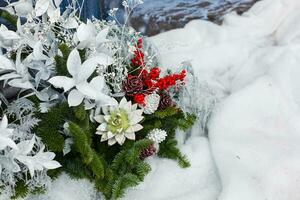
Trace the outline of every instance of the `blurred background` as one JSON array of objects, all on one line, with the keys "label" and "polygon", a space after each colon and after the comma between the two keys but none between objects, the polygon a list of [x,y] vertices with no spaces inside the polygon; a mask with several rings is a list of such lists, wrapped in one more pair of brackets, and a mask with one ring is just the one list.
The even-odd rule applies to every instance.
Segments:
[{"label": "blurred background", "polygon": [[[211,21],[221,25],[223,17],[227,12],[235,11],[239,14],[241,14],[249,9],[257,0],[144,0],[144,4],[139,5],[134,9],[129,22],[131,26],[145,35],[150,36],[176,28],[181,28],[190,21],[196,19],[202,19]],[[109,19],[108,13],[111,8],[120,8],[116,14],[120,22],[124,22],[124,10],[122,4],[123,0],[78,0],[78,5],[83,5],[82,14],[83,19],[93,18],[93,16],[99,19]],[[62,0],[61,7],[63,9],[73,0]],[[0,7],[6,6],[6,0],[0,0]],[[3,18],[0,23],[6,23]],[[10,0],[11,3],[18,0]],[[137,1],[135,0],[127,0],[130,1]]]}]

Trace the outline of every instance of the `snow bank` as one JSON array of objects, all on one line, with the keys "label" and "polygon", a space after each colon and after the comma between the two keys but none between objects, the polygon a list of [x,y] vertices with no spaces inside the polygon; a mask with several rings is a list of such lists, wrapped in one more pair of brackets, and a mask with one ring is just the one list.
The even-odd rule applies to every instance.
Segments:
[{"label": "snow bank", "polygon": [[[191,167],[186,169],[179,168],[176,162],[166,159],[153,158],[149,160],[152,170],[143,183],[136,188],[129,190],[125,200],[141,200],[139,199],[148,200],[186,200],[184,199],[193,200],[216,200],[220,192],[220,186],[219,179],[216,173],[216,170],[211,155],[208,140],[204,137],[200,136],[198,127],[193,130],[192,136],[186,143],[181,145],[182,152],[186,154],[191,162]],[[184,132],[179,134],[185,134]]]},{"label": "snow bank", "polygon": [[214,159],[217,165],[222,183],[223,189],[219,200],[263,200],[267,199],[278,200],[300,200],[300,163],[299,159],[300,147],[299,117],[300,84],[299,80],[300,70],[299,42],[300,34],[299,12],[300,2],[296,0],[266,0],[256,4],[249,12],[240,17],[234,14],[227,15],[222,27],[204,21],[194,21],[188,24],[185,28],[172,31],[153,37],[152,41],[158,45],[161,52],[162,65],[169,67],[178,65],[184,59],[192,63],[199,78],[207,82],[213,87],[229,97],[216,109],[209,128],[209,137]]}]

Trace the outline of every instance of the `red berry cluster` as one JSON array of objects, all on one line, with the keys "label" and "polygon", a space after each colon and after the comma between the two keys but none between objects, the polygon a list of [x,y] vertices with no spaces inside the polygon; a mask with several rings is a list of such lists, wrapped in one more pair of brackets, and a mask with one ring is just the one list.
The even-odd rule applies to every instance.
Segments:
[{"label": "red berry cluster", "polygon": [[134,56],[131,60],[132,66],[136,67],[143,66],[145,65],[144,58],[144,54],[142,50],[142,39],[140,38],[137,43],[136,48],[136,50],[134,52]]},{"label": "red berry cluster", "polygon": [[152,90],[151,92],[155,90],[164,91],[169,89],[170,87],[175,86],[178,81],[183,82],[186,76],[186,70],[182,70],[180,73],[176,74],[171,74],[164,76],[166,77],[159,78],[160,74],[160,69],[156,67],[148,71],[144,69],[141,74],[142,80],[143,80],[145,85],[147,86],[148,90]]},{"label": "red berry cluster", "polygon": [[144,54],[142,50],[142,39],[139,39],[136,46],[136,51],[134,52],[134,56],[131,60],[132,66],[137,67],[142,67],[137,71],[138,75],[129,75],[123,83],[123,88],[127,95],[132,97],[134,102],[144,106],[144,100],[145,96],[150,94],[155,91],[160,94],[167,92],[170,87],[175,86],[179,82],[184,84],[184,80],[186,76],[186,71],[184,70],[177,74],[169,74],[164,77],[160,78],[161,70],[157,67],[155,67],[150,70],[145,69]]}]

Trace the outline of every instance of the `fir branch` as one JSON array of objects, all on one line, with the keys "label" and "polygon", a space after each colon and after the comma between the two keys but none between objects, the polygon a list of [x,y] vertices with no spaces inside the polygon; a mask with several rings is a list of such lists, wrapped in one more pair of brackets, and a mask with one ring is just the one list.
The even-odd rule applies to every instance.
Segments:
[{"label": "fir branch", "polygon": [[135,175],[130,173],[128,173],[123,176],[119,177],[113,186],[112,191],[112,199],[115,200],[122,198],[124,195],[125,191],[127,188],[137,186],[140,181],[138,177],[138,176]]},{"label": "fir branch", "polygon": [[155,117],[162,119],[173,116],[174,115],[178,113],[178,108],[174,107],[169,107],[163,110],[159,110],[154,113]]},{"label": "fir branch", "polygon": [[177,147],[177,143],[178,143],[176,139],[167,139],[167,140],[160,144],[160,149],[158,155],[161,157],[168,158],[170,159],[177,160],[179,164],[182,168],[185,168],[190,167],[190,163],[185,155],[183,155]]},{"label": "fir branch", "polygon": [[17,182],[14,189],[15,189],[15,193],[14,196],[11,197],[11,199],[25,198],[27,195],[29,191],[28,188],[24,182],[25,181],[21,181]]},{"label": "fir branch", "polygon": [[184,117],[178,119],[178,128],[184,131],[188,131],[194,124],[197,118],[195,115],[188,113],[186,113]]},{"label": "fir branch", "polygon": [[59,45],[59,50],[61,51],[62,55],[63,56],[57,55],[55,57],[56,67],[56,71],[57,75],[64,76],[68,76],[70,75],[67,69],[67,60],[69,55],[71,51],[69,47],[65,44],[63,43]]},{"label": "fir branch", "polygon": [[69,122],[69,131],[73,138],[75,147],[80,154],[83,161],[87,166],[89,166],[96,178],[101,179],[104,177],[104,164],[97,153],[92,149],[89,143],[89,140],[86,133],[76,124],[72,122]]},{"label": "fir branch", "polygon": [[64,171],[69,174],[72,178],[92,178],[92,174],[90,171],[82,161],[80,157],[73,156],[69,158],[64,157],[60,163],[64,166],[63,167]]},{"label": "fir branch", "polygon": [[42,138],[43,142],[47,145],[47,148],[51,151],[58,152],[62,152],[64,147],[64,138],[59,131],[61,130],[63,125],[70,114],[70,109],[66,103],[64,103],[57,105],[48,111],[50,112],[44,114],[40,113],[37,114],[39,119],[41,120],[38,127],[37,128],[36,132],[38,136]]},{"label": "fir branch", "polygon": [[144,177],[151,171],[151,166],[147,163],[143,161],[139,161],[136,165],[135,170],[134,170],[136,175],[139,177],[140,181],[144,181]]}]

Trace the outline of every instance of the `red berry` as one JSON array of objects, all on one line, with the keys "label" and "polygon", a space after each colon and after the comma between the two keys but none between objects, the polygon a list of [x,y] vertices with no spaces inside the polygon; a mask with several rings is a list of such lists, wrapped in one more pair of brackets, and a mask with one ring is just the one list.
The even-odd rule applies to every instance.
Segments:
[{"label": "red berry", "polygon": [[144,100],[145,96],[142,94],[136,94],[138,95],[134,95],[134,102],[141,105],[144,105]]}]

